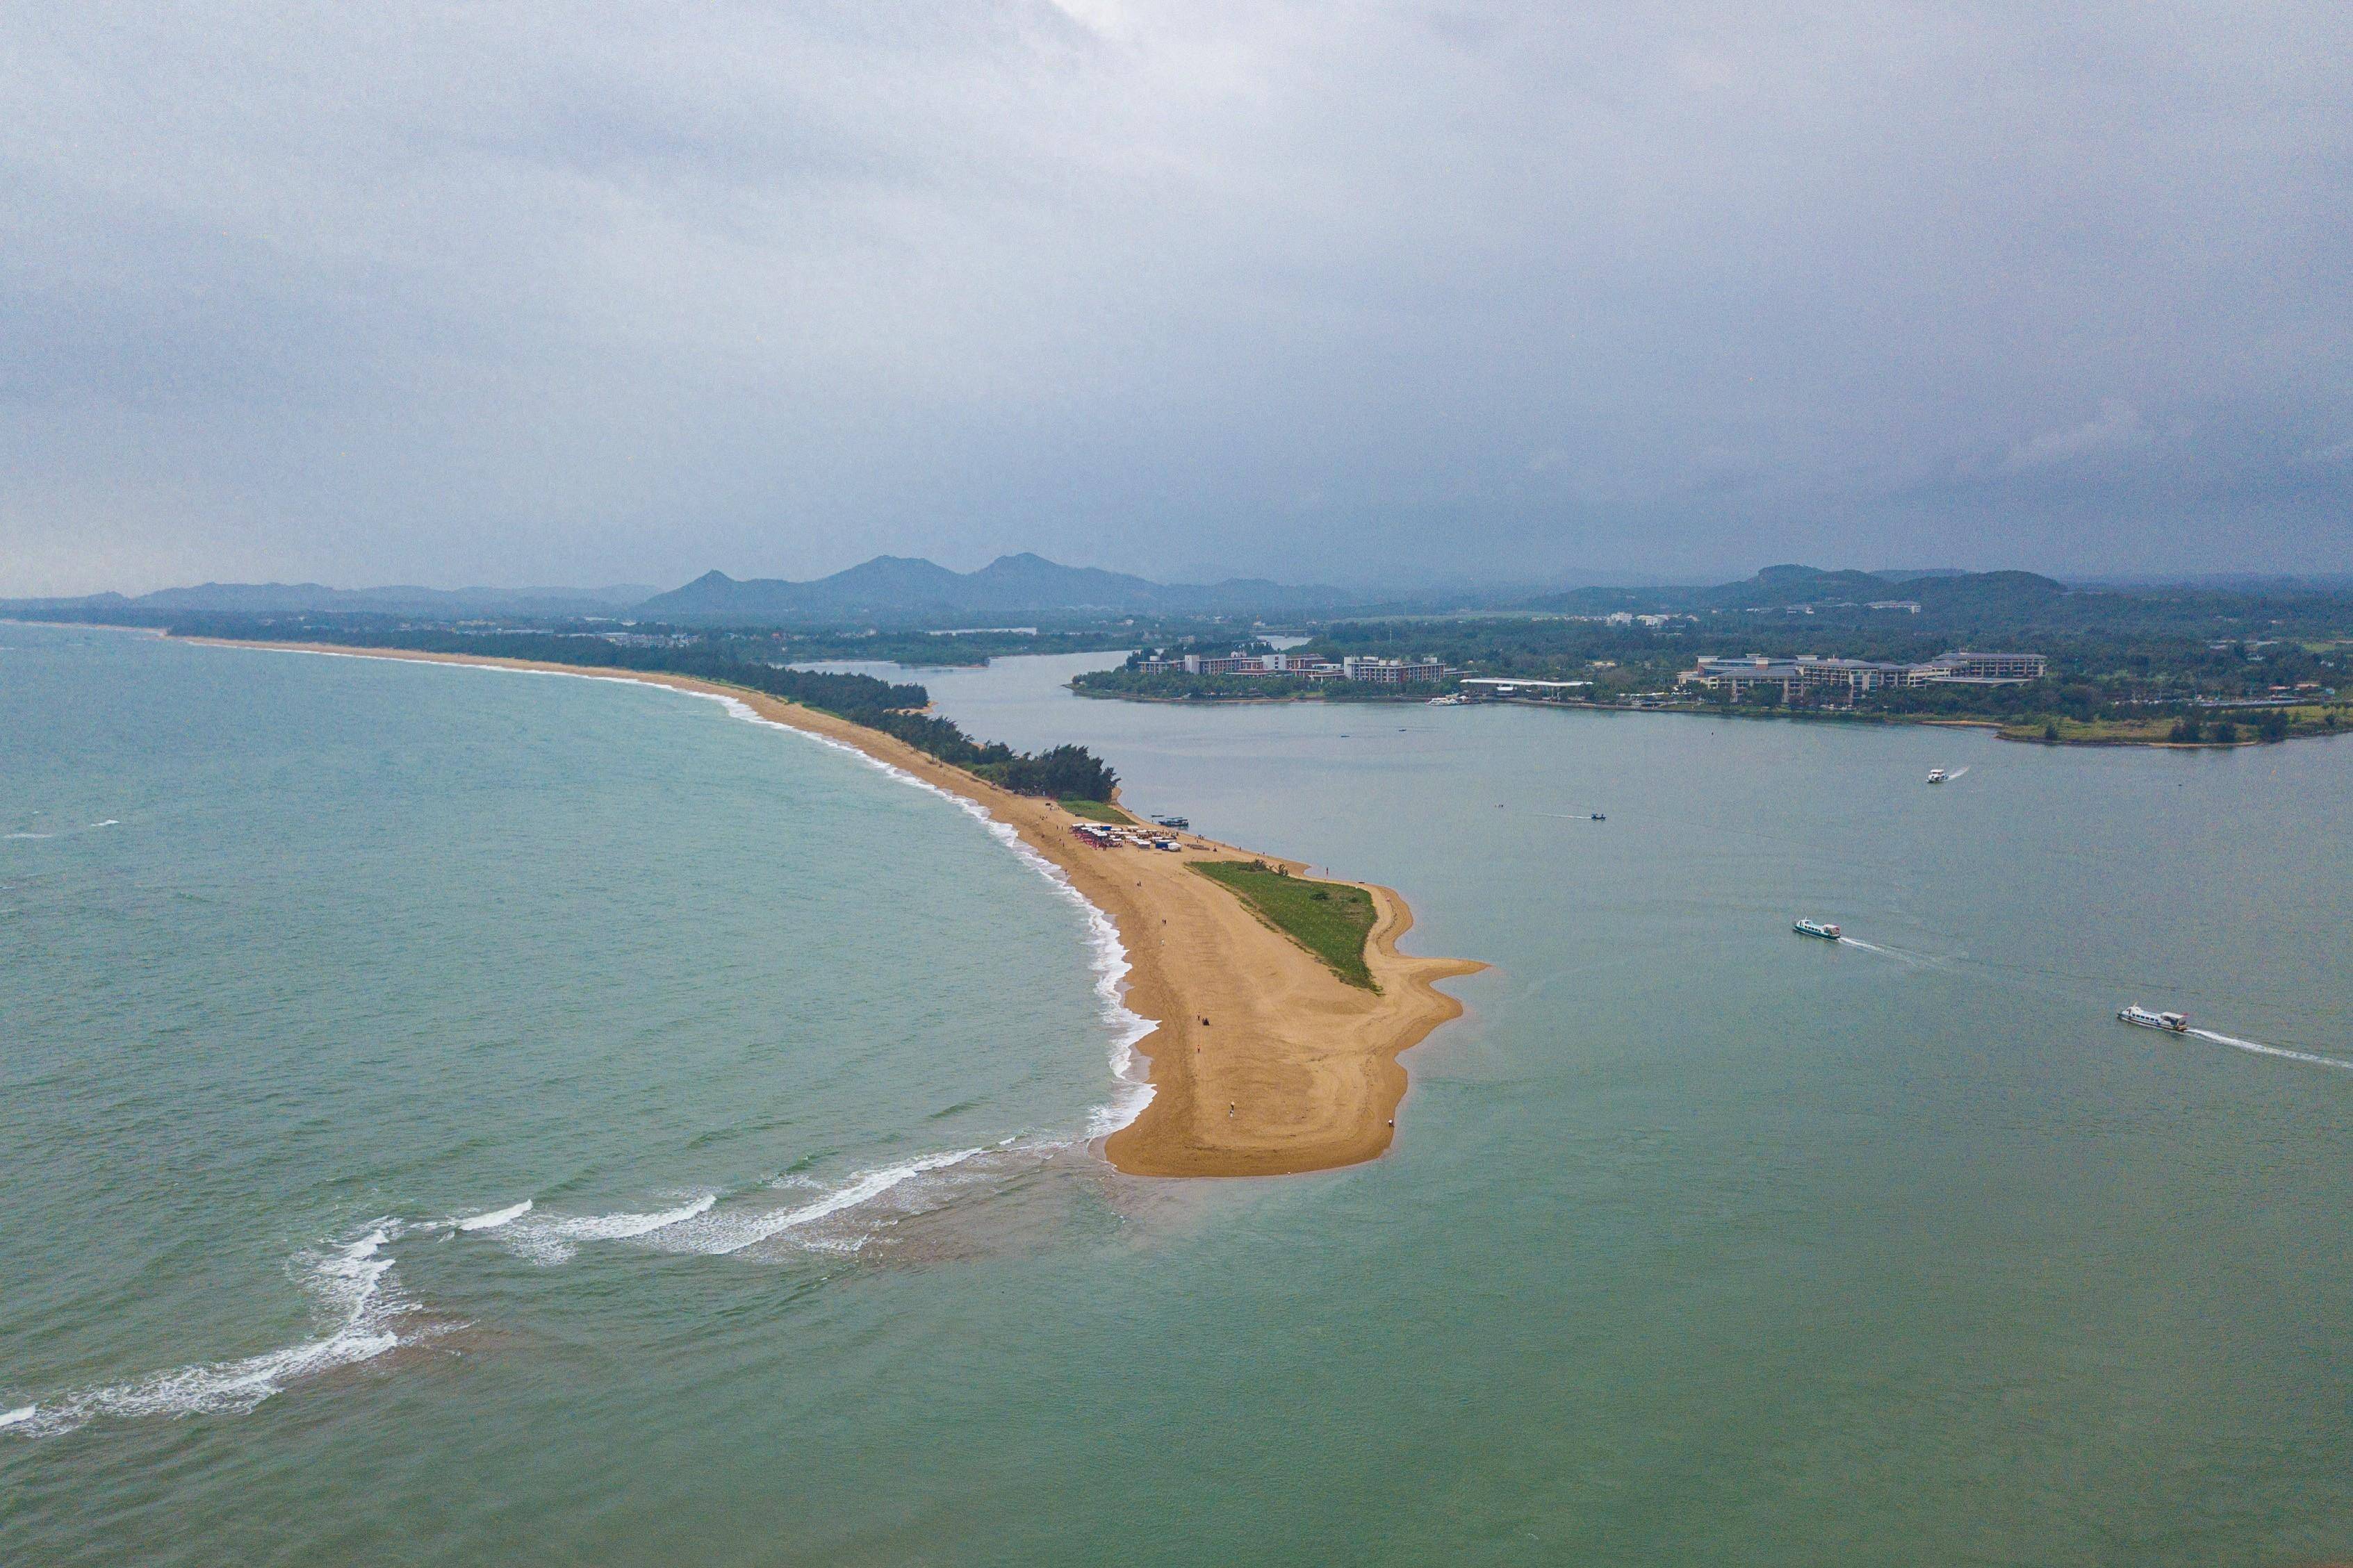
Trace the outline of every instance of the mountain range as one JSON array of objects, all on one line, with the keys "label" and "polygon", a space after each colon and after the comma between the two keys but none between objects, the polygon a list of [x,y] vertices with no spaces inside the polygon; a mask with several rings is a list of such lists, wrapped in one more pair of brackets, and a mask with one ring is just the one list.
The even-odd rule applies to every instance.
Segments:
[{"label": "mountain range", "polygon": [[962,574],[921,558],[881,556],[830,576],[807,581],[760,579],[739,581],[715,571],[635,607],[638,617],[674,622],[877,619],[934,619],[944,616],[1095,614],[1200,615],[1329,610],[1358,601],[1334,588],[1287,585],[1260,579],[1231,579],[1213,584],[1164,584],[1126,574],[1060,565],[1030,552],[1003,556],[975,572]]},{"label": "mountain range", "polygon": [[0,610],[86,620],[115,615],[153,624],[178,614],[401,616],[438,619],[611,617],[682,625],[881,625],[907,627],[1138,616],[1327,616],[1343,612],[1422,612],[1459,608],[1567,612],[1724,610],[1900,600],[1918,603],[1926,614],[2029,611],[2071,595],[2067,584],[2028,572],[1867,572],[1780,564],[1742,581],[1711,586],[1581,587],[1549,593],[1352,595],[1337,589],[1237,578],[1208,584],[1166,584],[1127,574],[1063,565],[1024,552],[1001,557],[976,572],[959,573],[923,559],[882,555],[839,573],[812,580],[735,579],[715,570],[666,593],[629,584],[594,589],[435,589],[409,586],[340,590],[313,584],[207,584],[131,596],[107,593],[82,598],[0,602]]}]

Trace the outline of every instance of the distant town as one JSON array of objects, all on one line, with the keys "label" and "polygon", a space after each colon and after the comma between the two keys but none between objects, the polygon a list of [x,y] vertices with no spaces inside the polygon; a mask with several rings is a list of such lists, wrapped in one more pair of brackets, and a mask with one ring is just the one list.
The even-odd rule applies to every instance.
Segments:
[{"label": "distant town", "polygon": [[1392,659],[1350,656],[1338,660],[1273,651],[1256,655],[1239,651],[1226,655],[1206,656],[1187,653],[1173,658],[1155,652],[1132,661],[1129,668],[1145,676],[1176,673],[1195,676],[1285,677],[1312,681],[1341,680],[1373,685],[1435,684],[1459,673],[1437,660],[1425,658]]}]

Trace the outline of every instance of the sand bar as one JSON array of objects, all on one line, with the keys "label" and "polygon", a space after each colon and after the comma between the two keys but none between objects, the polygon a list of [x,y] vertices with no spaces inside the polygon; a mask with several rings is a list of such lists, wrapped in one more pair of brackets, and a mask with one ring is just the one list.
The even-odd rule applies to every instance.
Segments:
[{"label": "sand bar", "polygon": [[188,638],[219,646],[485,666],[634,680],[739,700],[764,719],[845,743],[980,805],[1007,825],[1114,921],[1132,964],[1125,1005],[1159,1026],[1137,1046],[1150,1061],[1154,1097],[1140,1117],[1105,1140],[1104,1156],[1123,1173],[1177,1176],[1274,1175],[1332,1168],[1375,1158],[1388,1148],[1408,1078],[1397,1058],[1463,1009],[1433,983],[1486,967],[1473,961],[1411,957],[1397,949],[1413,917],[1394,889],[1367,885],[1377,910],[1366,960],[1380,991],[1348,985],[1292,941],[1261,922],[1229,889],[1187,868],[1189,861],[1241,858],[1306,868],[1186,833],[1181,852],[1096,848],[1070,834],[1076,818],[1051,801],[1008,793],[873,729],[747,689],[665,673],[338,645]]}]

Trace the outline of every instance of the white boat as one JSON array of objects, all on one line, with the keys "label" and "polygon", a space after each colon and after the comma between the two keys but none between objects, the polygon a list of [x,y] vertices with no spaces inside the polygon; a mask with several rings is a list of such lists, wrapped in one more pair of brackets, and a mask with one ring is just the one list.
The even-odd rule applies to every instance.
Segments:
[{"label": "white boat", "polygon": [[1947,781],[1948,775],[1946,770],[1939,768],[1933,768],[1927,775],[1926,782],[1932,784],[1939,784]]},{"label": "white boat", "polygon": [[1809,919],[1800,919],[1792,923],[1795,933],[1838,942],[1841,937],[1841,928],[1834,923],[1815,921]]},{"label": "white boat", "polygon": [[2138,1026],[2162,1030],[2179,1035],[2188,1032],[2189,1021],[2186,1015],[2176,1012],[2154,1012],[2128,1004],[2118,1010],[2116,1016],[2119,1021]]}]

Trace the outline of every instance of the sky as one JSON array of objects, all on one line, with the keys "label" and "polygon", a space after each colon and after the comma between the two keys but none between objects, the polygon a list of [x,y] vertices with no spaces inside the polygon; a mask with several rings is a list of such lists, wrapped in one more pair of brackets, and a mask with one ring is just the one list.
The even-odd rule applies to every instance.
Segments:
[{"label": "sky", "polygon": [[888,552],[968,569],[1018,550],[1179,581],[1251,574],[1355,586],[1737,577],[1763,565],[2023,567],[2071,574],[2353,570],[2353,11],[2339,0],[2268,4],[1446,5],[1093,0],[997,4],[311,4],[0,0],[0,595],[128,591],[208,580],[581,585],[824,574]]}]

